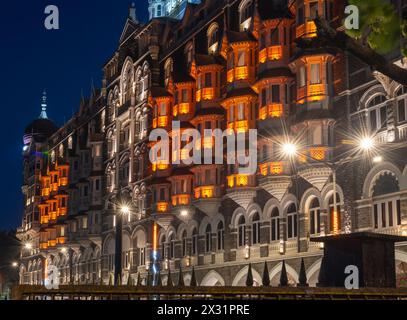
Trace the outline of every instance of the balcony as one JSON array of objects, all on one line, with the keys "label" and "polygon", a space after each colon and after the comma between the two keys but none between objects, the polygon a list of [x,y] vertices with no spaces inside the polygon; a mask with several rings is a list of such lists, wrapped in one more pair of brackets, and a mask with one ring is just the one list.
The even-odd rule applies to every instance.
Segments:
[{"label": "balcony", "polygon": [[40,249],[43,250],[47,250],[48,248],[48,242],[41,242],[40,245]]},{"label": "balcony", "polygon": [[243,175],[235,174],[237,175],[233,175],[227,176],[227,184],[229,188],[240,187],[245,187],[249,185],[249,176],[247,175]]},{"label": "balcony", "polygon": [[268,118],[280,118],[283,114],[283,104],[279,103],[279,104],[274,103],[276,104],[272,104],[265,106],[261,107],[259,112],[259,116],[260,120],[264,120]]},{"label": "balcony", "polygon": [[310,101],[319,101],[324,99],[326,95],[326,85],[324,84],[309,84],[308,86],[304,86],[300,88],[297,89],[298,102],[302,104],[305,100]]},{"label": "balcony", "polygon": [[67,237],[58,237],[56,240],[57,244],[61,244],[62,245],[67,243]]},{"label": "balcony", "polygon": [[168,202],[157,202],[156,205],[156,209],[158,213],[164,213],[168,212],[168,206],[169,208]]},{"label": "balcony", "polygon": [[268,60],[272,61],[281,59],[283,54],[283,47],[280,45],[275,45],[277,46],[272,46],[265,48],[259,52],[259,59],[260,63],[264,63]]},{"label": "balcony", "polygon": [[47,215],[41,215],[41,218],[40,223],[43,224],[48,224],[49,222],[49,216]]},{"label": "balcony", "polygon": [[50,189],[49,187],[45,187],[43,188],[42,188],[41,192],[41,196],[44,197],[48,197],[50,194]]},{"label": "balcony", "polygon": [[202,88],[202,89],[197,91],[196,94],[196,101],[199,102],[203,100],[210,100],[214,99],[215,95],[215,88],[211,87],[209,88]]},{"label": "balcony", "polygon": [[247,120],[240,120],[242,121],[237,121],[228,123],[227,129],[235,130],[237,133],[242,132],[247,132],[249,128],[249,125]]},{"label": "balcony", "polygon": [[307,21],[307,22],[303,24],[298,26],[296,29],[296,38],[305,37],[309,38],[316,37],[317,35],[317,28],[314,22],[315,21]]},{"label": "balcony", "polygon": [[172,204],[174,207],[178,206],[182,206],[189,205],[191,202],[191,196],[188,194],[178,194],[180,195],[176,195],[172,196]]},{"label": "balcony", "polygon": [[215,195],[215,187],[213,186],[200,186],[202,187],[197,187],[194,189],[194,193],[195,199],[206,198],[213,198]]},{"label": "balcony", "polygon": [[168,123],[168,116],[160,116],[160,117],[153,119],[153,128],[157,128],[158,127],[163,128],[167,127]]},{"label": "balcony", "polygon": [[259,168],[260,173],[262,176],[275,175],[281,175],[284,171],[284,169],[283,162],[268,162],[260,165]]},{"label": "balcony", "polygon": [[158,162],[160,163],[154,163],[152,164],[152,168],[153,172],[156,172],[158,170],[164,170],[168,169],[169,165],[168,163]]},{"label": "balcony", "polygon": [[58,216],[66,216],[68,212],[68,208],[66,207],[59,207],[57,211]]},{"label": "balcony", "polygon": [[227,72],[227,82],[230,83],[241,80],[247,80],[249,77],[249,66],[239,66],[241,67],[236,67],[233,69],[232,69]]}]

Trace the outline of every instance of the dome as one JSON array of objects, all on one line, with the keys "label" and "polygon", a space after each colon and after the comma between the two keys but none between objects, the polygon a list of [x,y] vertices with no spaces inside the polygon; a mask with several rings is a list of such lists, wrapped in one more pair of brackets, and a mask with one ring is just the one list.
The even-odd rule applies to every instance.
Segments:
[{"label": "dome", "polygon": [[58,130],[57,126],[50,120],[48,119],[36,119],[25,128],[25,134],[28,135],[34,135],[32,136],[40,135],[45,137],[49,137],[50,136]]}]

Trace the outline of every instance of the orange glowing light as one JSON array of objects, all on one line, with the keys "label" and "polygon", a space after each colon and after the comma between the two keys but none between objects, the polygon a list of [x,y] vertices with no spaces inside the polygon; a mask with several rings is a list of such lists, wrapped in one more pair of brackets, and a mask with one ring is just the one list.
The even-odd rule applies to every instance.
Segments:
[{"label": "orange glowing light", "polygon": [[158,239],[158,226],[156,222],[154,222],[153,227],[153,250],[156,251],[157,251]]},{"label": "orange glowing light", "polygon": [[157,212],[163,213],[168,211],[168,203],[166,202],[158,202],[157,205]]},{"label": "orange glowing light", "polygon": [[325,159],[326,157],[326,148],[324,147],[319,147],[315,148],[311,148],[310,151],[310,157],[316,160],[321,161]]}]

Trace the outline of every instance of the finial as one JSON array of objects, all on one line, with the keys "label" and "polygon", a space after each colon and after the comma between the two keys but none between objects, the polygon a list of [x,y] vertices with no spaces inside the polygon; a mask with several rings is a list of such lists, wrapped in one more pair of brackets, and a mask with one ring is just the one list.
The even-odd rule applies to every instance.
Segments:
[{"label": "finial", "polygon": [[137,19],[135,3],[134,2],[131,5],[130,9],[129,7],[129,18],[134,21],[132,22],[138,23],[138,19]]},{"label": "finial", "polygon": [[41,104],[41,112],[39,118],[42,119],[48,119],[46,111],[47,107],[47,94],[45,89],[44,88]]}]

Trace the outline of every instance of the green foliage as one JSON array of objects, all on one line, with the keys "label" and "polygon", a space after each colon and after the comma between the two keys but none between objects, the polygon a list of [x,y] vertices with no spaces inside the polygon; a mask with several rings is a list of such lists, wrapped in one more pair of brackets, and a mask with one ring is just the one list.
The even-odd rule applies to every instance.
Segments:
[{"label": "green foliage", "polygon": [[[401,21],[393,4],[382,0],[349,0],[349,4],[357,6],[359,10],[359,18],[360,28],[357,30],[346,30],[346,33],[353,38],[364,40],[374,50],[381,54],[386,54],[396,49],[400,46],[400,38],[402,34],[406,38],[407,30],[407,26],[405,21]],[[407,51],[406,48],[401,50]]]}]

